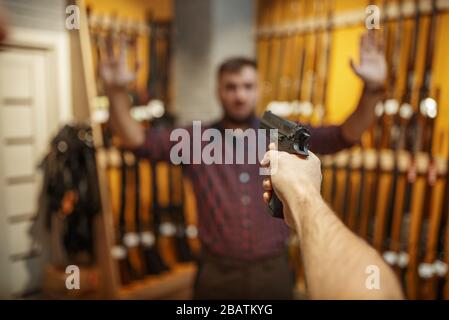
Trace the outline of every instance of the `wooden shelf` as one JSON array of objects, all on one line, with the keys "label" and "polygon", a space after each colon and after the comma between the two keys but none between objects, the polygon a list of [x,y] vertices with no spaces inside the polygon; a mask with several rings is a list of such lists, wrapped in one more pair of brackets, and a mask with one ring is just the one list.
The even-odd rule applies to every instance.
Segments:
[{"label": "wooden shelf", "polygon": [[149,299],[191,299],[192,288],[196,271],[196,265],[193,263],[189,263],[185,264],[179,264],[174,267],[167,273],[155,276],[151,276],[145,279],[129,285],[125,287],[120,288],[118,292],[118,299],[140,299],[144,300]]},{"label": "wooden shelf", "polygon": [[68,276],[65,272],[65,268],[60,268],[50,265],[44,267],[43,278],[43,283],[42,298],[47,299],[75,299],[79,300],[92,299],[98,299],[102,298],[99,289],[98,275],[99,273],[97,267],[84,267],[80,268],[80,290],[68,290],[66,286],[66,280]]},{"label": "wooden shelf", "polygon": [[[116,298],[125,300],[132,299],[142,300],[157,299],[191,299],[194,279],[196,272],[196,267],[195,263],[176,264],[169,272],[158,275],[150,276],[129,285],[118,290]],[[65,283],[67,275],[64,270],[51,266],[45,267],[44,288],[44,296],[51,299],[100,299],[105,298],[98,290],[98,269],[95,267],[81,269],[81,277],[80,286],[82,290],[67,290]]]}]

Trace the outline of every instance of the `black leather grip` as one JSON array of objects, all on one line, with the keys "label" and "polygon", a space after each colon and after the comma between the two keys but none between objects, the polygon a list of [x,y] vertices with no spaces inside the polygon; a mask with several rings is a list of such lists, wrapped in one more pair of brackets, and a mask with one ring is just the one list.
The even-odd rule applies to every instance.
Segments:
[{"label": "black leather grip", "polygon": [[274,218],[278,218],[282,219],[284,218],[283,211],[283,205],[281,201],[279,199],[274,191],[273,190],[272,196],[269,202],[270,213]]}]

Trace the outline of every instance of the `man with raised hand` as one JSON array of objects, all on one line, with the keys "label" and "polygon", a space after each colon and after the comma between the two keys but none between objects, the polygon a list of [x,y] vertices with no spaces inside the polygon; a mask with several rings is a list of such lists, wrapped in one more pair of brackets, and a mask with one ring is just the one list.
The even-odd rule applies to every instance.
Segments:
[{"label": "man with raised hand", "polygon": [[[261,198],[263,177],[259,173],[259,163],[247,163],[239,164],[185,164],[185,173],[191,179],[197,203],[198,225],[198,235],[202,245],[202,252],[195,287],[195,298],[210,299],[291,299],[294,278],[289,267],[286,246],[289,230],[282,220],[272,218]],[[141,156],[155,160],[170,161],[170,150],[178,142],[170,140],[171,131],[152,128],[146,129],[132,118],[129,111],[131,104],[126,88],[135,80],[135,72],[128,69],[126,62],[126,41],[122,40],[118,56],[114,54],[113,46],[101,48],[100,72],[110,103],[110,123],[124,145]],[[364,88],[356,109],[342,125],[311,128],[310,149],[319,154],[333,153],[351,146],[359,141],[363,132],[371,125],[375,117],[374,107],[383,97],[383,87],[386,74],[386,65],[382,47],[376,42],[373,32],[362,35],[359,64],[352,63],[353,69],[364,83]],[[259,120],[255,114],[259,93],[257,64],[254,60],[240,57],[227,60],[220,65],[217,74],[217,95],[223,109],[223,117],[215,123],[202,127],[201,135],[207,128],[213,128],[222,133],[227,129],[259,129]],[[222,134],[221,142],[224,152],[232,152],[235,159],[235,140],[244,139],[238,134],[228,139]],[[247,146],[251,152],[259,152],[255,146]],[[186,129],[192,134],[192,125]],[[202,148],[208,143],[200,141]],[[353,92],[348,87],[348,95]],[[224,148],[231,144],[231,148]]]}]

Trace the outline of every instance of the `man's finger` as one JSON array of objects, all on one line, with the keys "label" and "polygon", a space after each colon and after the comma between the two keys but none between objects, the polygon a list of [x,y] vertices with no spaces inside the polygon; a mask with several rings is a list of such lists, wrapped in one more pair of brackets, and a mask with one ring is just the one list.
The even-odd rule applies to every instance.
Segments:
[{"label": "man's finger", "polygon": [[269,191],[265,191],[263,194],[263,198],[264,202],[268,204],[270,201],[272,194],[273,193]]},{"label": "man's finger", "polygon": [[106,53],[109,61],[113,61],[115,60],[114,45],[114,41],[112,33],[110,31],[106,37],[106,42],[105,40],[106,46]]},{"label": "man's finger", "polygon": [[106,64],[110,62],[109,57],[107,51],[105,40],[103,36],[99,36],[97,39],[97,43],[99,55],[99,59],[102,64]]},{"label": "man's finger", "polygon": [[126,65],[127,61],[127,57],[128,55],[127,51],[128,49],[128,45],[126,35],[122,34],[120,37],[120,42],[119,55],[119,59],[122,64],[122,65]]},{"label": "man's finger", "polygon": [[361,73],[358,66],[356,64],[352,58],[350,61],[351,70],[352,69],[357,76],[361,77]]},{"label": "man's finger", "polygon": [[269,178],[265,178],[263,181],[262,186],[263,184],[263,189],[266,191],[271,191],[272,189],[271,179]]},{"label": "man's finger", "polygon": [[273,156],[274,156],[276,152],[277,154],[277,150],[270,150],[266,152],[263,159],[261,160],[260,164],[265,167],[269,165]]},{"label": "man's finger", "polygon": [[316,154],[311,151],[309,151],[309,159],[319,162],[321,165],[321,161],[320,159]]}]

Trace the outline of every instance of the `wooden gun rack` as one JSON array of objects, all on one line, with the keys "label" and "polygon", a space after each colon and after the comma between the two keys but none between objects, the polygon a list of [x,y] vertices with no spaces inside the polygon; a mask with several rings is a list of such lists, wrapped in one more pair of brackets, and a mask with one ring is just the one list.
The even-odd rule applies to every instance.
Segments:
[{"label": "wooden gun rack", "polygon": [[[111,250],[114,243],[114,227],[108,182],[107,171],[108,162],[107,152],[103,146],[102,129],[100,124],[92,124],[94,140],[97,151],[97,167],[101,198],[102,212],[98,214],[95,223],[96,245],[95,249],[97,261],[96,271],[97,285],[96,293],[88,298],[115,299],[186,299],[190,298],[196,266],[192,263],[180,264],[173,267],[170,271],[160,275],[150,276],[126,286],[121,286],[118,267],[111,254]],[[80,11],[80,30],[68,30],[70,38],[72,69],[73,105],[76,122],[89,122],[94,108],[94,100],[97,95],[94,67],[90,39],[86,6],[84,0],[71,0],[68,4],[77,5]],[[73,295],[68,295],[67,290],[61,290],[64,286],[65,277],[61,276],[62,272],[48,266],[45,276],[46,287],[60,294],[49,295],[56,298],[73,298]]]},{"label": "wooden gun rack", "polygon": [[[395,268],[399,275],[403,273],[402,281],[408,298],[415,299],[436,299],[436,294],[437,280],[445,284],[441,298],[449,299],[449,275],[447,271],[442,274],[429,277],[422,275],[420,270],[424,263],[430,265],[440,257],[444,257],[442,262],[449,265],[449,236],[447,227],[444,236],[444,249],[438,253],[437,245],[443,215],[447,216],[449,212],[442,212],[446,198],[445,187],[449,178],[446,158],[435,158],[437,178],[433,190],[429,208],[423,208],[425,189],[430,160],[428,154],[420,153],[415,156],[417,172],[417,177],[413,185],[413,192],[410,199],[411,205],[408,223],[403,222],[404,193],[407,176],[407,171],[411,162],[411,156],[407,151],[402,151],[395,155],[392,150],[362,150],[357,148],[353,150],[347,150],[332,156],[321,156],[323,172],[323,183],[322,192],[325,199],[349,228],[376,248],[383,257],[387,251],[399,252],[405,245],[408,258],[408,265],[402,271],[394,262],[390,264]],[[389,230],[387,219],[388,204],[392,191],[393,172],[395,163],[398,171],[397,188],[393,195],[394,206],[392,223]],[[402,228],[409,228],[406,237],[400,235]],[[363,188],[361,182],[361,174],[365,175]],[[425,221],[427,232],[424,233],[422,227]],[[373,205],[373,217],[368,216]],[[377,184],[372,181],[376,175],[378,180]],[[358,201],[362,201],[362,205],[358,207]],[[371,235],[369,229],[371,223]]]}]

